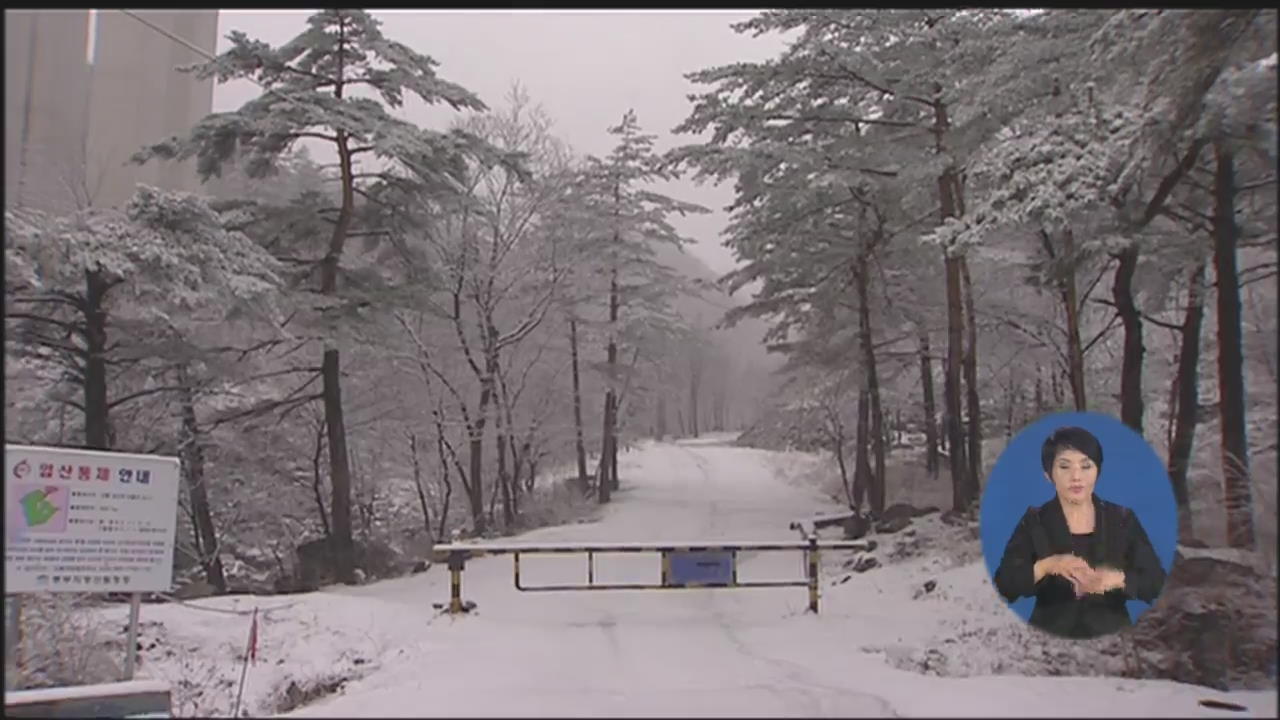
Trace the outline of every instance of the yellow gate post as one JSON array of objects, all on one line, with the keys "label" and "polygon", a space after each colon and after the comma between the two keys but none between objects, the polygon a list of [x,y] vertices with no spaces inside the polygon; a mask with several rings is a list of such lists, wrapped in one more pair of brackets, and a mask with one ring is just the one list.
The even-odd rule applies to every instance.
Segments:
[{"label": "yellow gate post", "polygon": [[816,532],[811,534],[808,540],[809,545],[808,552],[809,559],[808,568],[809,606],[810,611],[817,614],[819,610],[819,582],[818,578],[819,564],[819,553]]},{"label": "yellow gate post", "polygon": [[455,550],[449,553],[448,565],[450,572],[451,593],[449,611],[452,615],[463,612],[463,606],[461,594],[461,583],[463,566],[465,561],[464,552]]}]

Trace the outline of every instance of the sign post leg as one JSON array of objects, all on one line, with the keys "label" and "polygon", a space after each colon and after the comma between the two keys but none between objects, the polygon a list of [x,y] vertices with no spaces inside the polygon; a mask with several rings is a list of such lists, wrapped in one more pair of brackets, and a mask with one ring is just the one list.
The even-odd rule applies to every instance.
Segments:
[{"label": "sign post leg", "polygon": [[8,595],[8,613],[6,635],[6,650],[5,659],[7,665],[11,664],[14,672],[10,672],[7,666],[5,672],[5,690],[13,690],[22,664],[21,651],[22,647],[21,638],[21,620],[23,595],[19,594]]},{"label": "sign post leg", "polygon": [[126,652],[123,681],[131,681],[134,677],[136,663],[141,597],[141,593],[135,592],[130,594],[130,601],[129,618],[126,641]]}]

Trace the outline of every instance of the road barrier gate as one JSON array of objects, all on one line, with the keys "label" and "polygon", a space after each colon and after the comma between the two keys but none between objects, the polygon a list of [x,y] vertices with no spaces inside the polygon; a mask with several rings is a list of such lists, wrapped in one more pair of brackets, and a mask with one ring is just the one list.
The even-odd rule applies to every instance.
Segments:
[{"label": "road barrier gate", "polygon": [[[866,550],[869,546],[862,542],[819,542],[812,533],[805,541],[756,542],[709,544],[704,542],[673,544],[624,543],[574,544],[487,544],[467,545],[454,543],[438,545],[432,549],[432,561],[446,563],[450,572],[450,600],[448,612],[457,614],[464,611],[461,589],[462,573],[467,560],[478,557],[509,554],[513,556],[513,581],[516,588],[523,592],[556,591],[578,591],[774,587],[807,587],[809,592],[809,610],[818,613],[820,551],[837,549]],[[800,550],[805,553],[806,578],[791,580],[742,582],[738,580],[737,561],[739,552]],[[520,571],[521,555],[586,554],[587,580],[586,584],[529,585],[522,583]],[[661,580],[659,584],[643,583],[595,583],[595,555],[614,553],[659,553],[661,557]]]}]

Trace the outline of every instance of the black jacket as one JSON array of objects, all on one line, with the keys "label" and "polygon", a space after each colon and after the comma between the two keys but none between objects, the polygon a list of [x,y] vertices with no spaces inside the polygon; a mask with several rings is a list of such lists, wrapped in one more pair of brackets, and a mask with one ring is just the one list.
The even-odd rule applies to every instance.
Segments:
[{"label": "black jacket", "polygon": [[1029,621],[1032,625],[1057,635],[1078,638],[1098,637],[1131,625],[1125,603],[1129,600],[1154,601],[1161,591],[1165,578],[1165,572],[1138,518],[1129,508],[1103,500],[1093,495],[1096,514],[1095,530],[1085,560],[1093,567],[1107,565],[1125,572],[1125,588],[1077,599],[1069,580],[1056,575],[1047,575],[1038,583],[1034,582],[1034,562],[1045,557],[1072,552],[1071,537],[1060,502],[1056,497],[1041,506],[1029,508],[1011,535],[994,578],[996,589],[1008,601],[1029,596],[1036,596],[1036,604]]}]

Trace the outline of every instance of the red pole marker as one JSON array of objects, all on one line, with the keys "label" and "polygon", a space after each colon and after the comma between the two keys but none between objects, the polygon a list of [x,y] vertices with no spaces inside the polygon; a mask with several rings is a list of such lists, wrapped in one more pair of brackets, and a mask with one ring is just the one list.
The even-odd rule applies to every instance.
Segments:
[{"label": "red pole marker", "polygon": [[246,655],[242,666],[241,675],[232,714],[233,717],[239,717],[239,713],[248,667],[251,663],[256,665],[256,661],[258,638],[258,608],[255,606],[252,616]]},{"label": "red pole marker", "polygon": [[251,662],[256,664],[256,660],[258,641],[258,608],[255,607],[252,617],[249,640],[248,656]]}]

